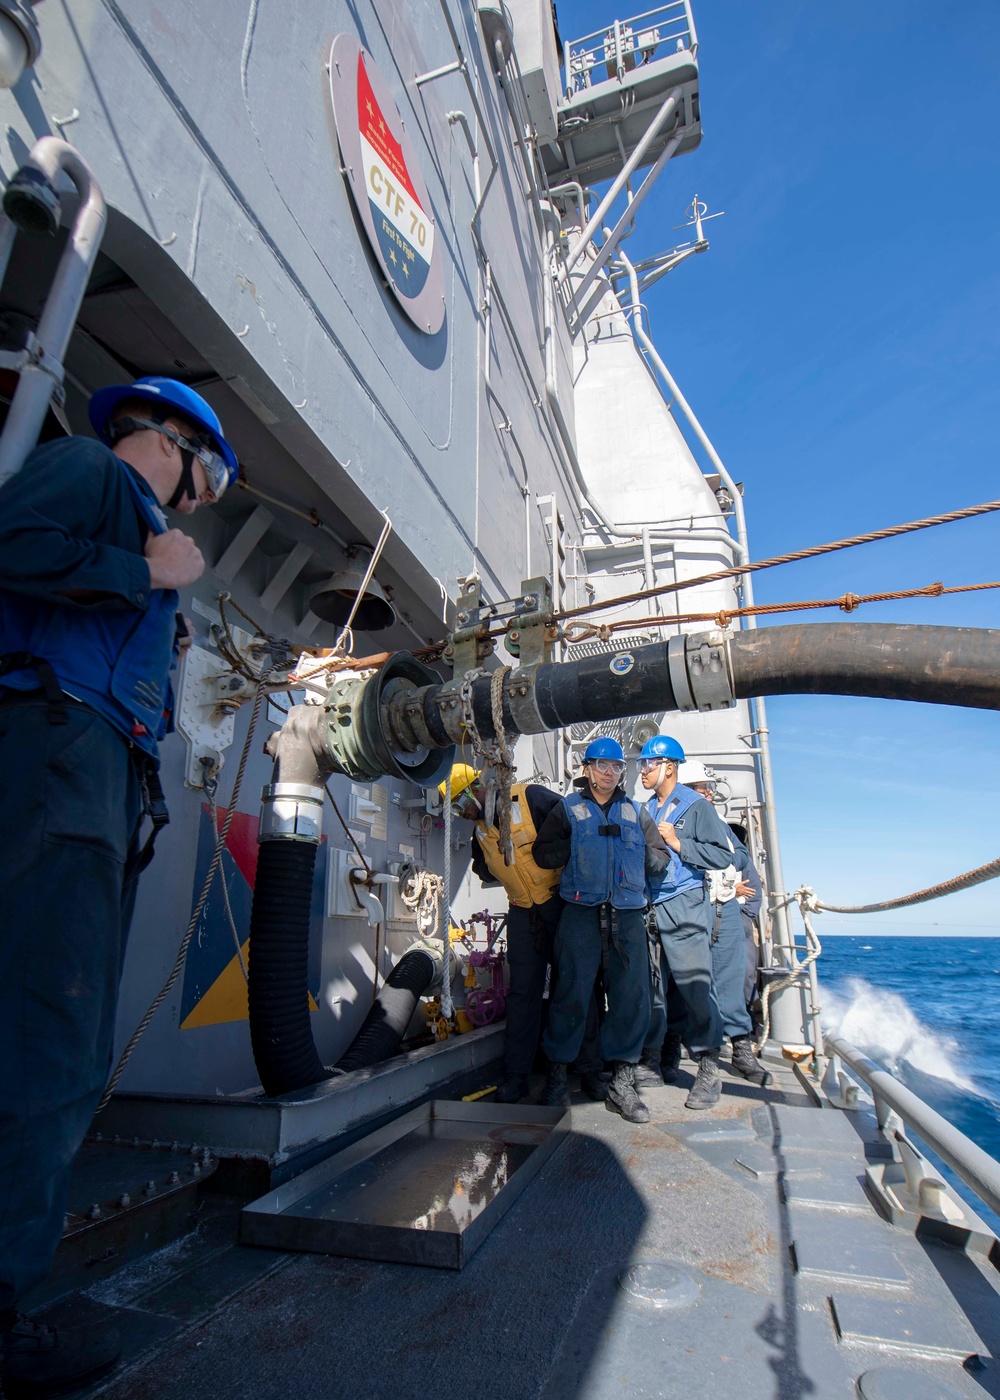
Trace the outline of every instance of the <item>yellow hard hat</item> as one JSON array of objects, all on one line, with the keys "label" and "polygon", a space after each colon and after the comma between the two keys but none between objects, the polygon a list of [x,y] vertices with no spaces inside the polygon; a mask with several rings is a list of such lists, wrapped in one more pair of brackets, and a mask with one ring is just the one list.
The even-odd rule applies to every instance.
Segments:
[{"label": "yellow hard hat", "polygon": [[[470,765],[463,763],[458,763],[453,766],[450,777],[450,796],[452,801],[468,789],[476,780],[479,776],[478,771]],[[441,782],[438,787],[438,792],[442,802],[445,800],[447,782]]]}]

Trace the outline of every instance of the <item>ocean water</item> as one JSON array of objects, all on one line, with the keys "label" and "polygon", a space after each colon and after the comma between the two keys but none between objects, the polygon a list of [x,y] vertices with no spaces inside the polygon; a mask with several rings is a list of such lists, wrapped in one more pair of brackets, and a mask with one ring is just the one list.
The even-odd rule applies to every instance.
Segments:
[{"label": "ocean water", "polygon": [[[1000,1159],[1000,938],[854,937],[826,937],[818,966],[824,1026],[848,1039],[898,1078],[991,1155]],[[947,1178],[996,1230],[997,1222],[946,1169]]]}]

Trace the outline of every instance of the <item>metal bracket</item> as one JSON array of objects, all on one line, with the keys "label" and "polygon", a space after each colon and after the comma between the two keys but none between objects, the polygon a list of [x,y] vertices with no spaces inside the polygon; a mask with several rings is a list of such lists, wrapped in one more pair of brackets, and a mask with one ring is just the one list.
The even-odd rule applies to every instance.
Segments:
[{"label": "metal bracket", "polygon": [[187,759],[185,771],[185,786],[199,790],[203,789],[206,770],[205,760],[218,771],[224,764],[224,752],[233,743],[235,727],[235,708],[220,706],[219,685],[232,674],[231,667],[221,656],[195,643],[184,652],[180,670],[175,721],[177,730],[187,742]]},{"label": "metal bracket", "polygon": [[996,1239],[985,1223],[954,1192],[940,1177],[928,1160],[912,1145],[901,1123],[890,1135],[896,1160],[888,1163],[874,1163],[866,1168],[866,1186],[894,1225],[935,1235],[973,1254],[988,1255]]},{"label": "metal bracket", "polygon": [[506,680],[504,689],[517,730],[523,734],[543,733],[548,727],[538,711],[534,683],[539,665],[551,663],[553,646],[559,631],[549,621],[552,610],[551,583],[546,577],[540,576],[522,582],[521,594],[515,605],[514,613],[505,642],[506,650],[519,659],[519,666]]},{"label": "metal bracket", "polygon": [[689,691],[694,703],[692,707],[704,712],[732,708],[735,703],[731,677],[732,671],[729,650],[729,639],[726,631],[716,630],[708,633],[689,635],[685,638],[685,666]]},{"label": "metal bracket", "polygon": [[443,653],[445,658],[452,667],[454,676],[458,678],[479,666],[494,651],[494,642],[487,637],[489,608],[483,604],[478,576],[467,580],[465,587],[456,600],[456,626]]}]

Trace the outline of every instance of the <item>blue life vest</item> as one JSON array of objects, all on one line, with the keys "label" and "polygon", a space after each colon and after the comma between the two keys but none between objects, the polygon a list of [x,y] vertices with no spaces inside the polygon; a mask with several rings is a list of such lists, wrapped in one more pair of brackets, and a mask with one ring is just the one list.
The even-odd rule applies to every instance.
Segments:
[{"label": "blue life vest", "polygon": [[563,798],[571,824],[571,854],[560,881],[559,892],[565,901],[592,907],[608,902],[616,909],[641,909],[646,905],[645,882],[645,839],[639,823],[639,813],[635,803],[629,797],[616,800],[605,813],[594,801],[577,792]]},{"label": "blue life vest", "polygon": [[[704,884],[704,872],[686,864],[676,852],[672,852],[670,863],[663,872],[649,875],[647,882],[650,904],[661,904],[680,894],[696,888],[701,889]],[[694,803],[702,799],[698,793],[678,783],[664,803],[659,803],[655,795],[647,801],[646,808],[656,825],[665,820],[675,825]]]},{"label": "blue life vest", "polygon": [[[157,741],[166,734],[174,700],[169,675],[175,649],[178,594],[172,589],[152,590],[147,610],[68,606],[0,590],[0,654],[26,652],[49,662],[63,691],[87,705],[151,757],[158,757]],[[167,533],[167,521],[155,500],[142,489],[130,470],[122,463],[139,514],[154,534]],[[34,671],[23,670],[6,675],[0,684],[19,690],[33,690],[40,684]]]}]

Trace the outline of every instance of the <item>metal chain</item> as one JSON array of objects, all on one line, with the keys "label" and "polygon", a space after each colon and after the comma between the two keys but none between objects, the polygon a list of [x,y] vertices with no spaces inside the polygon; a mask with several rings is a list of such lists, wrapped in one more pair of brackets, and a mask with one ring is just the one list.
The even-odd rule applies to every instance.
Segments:
[{"label": "metal chain", "polygon": [[511,790],[514,773],[513,757],[508,745],[503,720],[503,683],[512,668],[505,666],[499,668],[493,673],[491,681],[491,703],[493,724],[496,737],[496,757],[494,768],[497,774],[498,798],[498,824],[499,846],[507,866],[513,866],[515,861],[511,831]]},{"label": "metal chain", "polygon": [[249,754],[253,733],[259,716],[267,671],[257,681],[252,712],[226,816],[219,832],[209,867],[193,912],[180,944],[174,965],[165,983],[151,1004],[123,1051],[95,1112],[100,1113],[107,1105],[138,1043],[158,1009],[174,985],[184,965],[191,940],[205,904],[220,861],[233,817]]},{"label": "metal chain", "polygon": [[459,697],[461,705],[461,726],[471,745],[474,757],[483,746],[484,742],[479,734],[473,710],[473,683],[486,674],[482,667],[477,667],[465,672],[459,690]]}]

